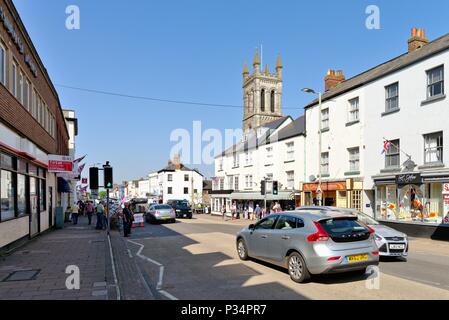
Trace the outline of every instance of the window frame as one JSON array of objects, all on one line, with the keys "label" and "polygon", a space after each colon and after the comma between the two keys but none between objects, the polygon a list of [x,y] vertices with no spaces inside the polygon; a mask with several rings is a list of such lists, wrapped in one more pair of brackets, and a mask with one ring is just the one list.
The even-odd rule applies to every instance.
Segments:
[{"label": "window frame", "polygon": [[[348,151],[349,170],[349,172],[356,172],[360,171],[360,147],[353,147],[347,149]],[[355,158],[353,153],[351,152],[357,150],[357,158]],[[357,163],[357,167],[354,166],[354,163]]]},{"label": "window frame", "polygon": [[[387,113],[395,111],[400,109],[399,104],[399,82],[396,82],[389,85],[385,86],[385,112]],[[396,87],[396,95],[389,95],[391,94],[390,89],[394,87]],[[391,108],[392,103],[390,102],[395,101],[396,101],[396,106],[395,108]]]},{"label": "window frame", "polygon": [[[329,121],[330,117],[330,113],[329,108],[326,108],[321,110],[321,124],[320,122],[321,127],[321,131],[328,130],[329,130],[330,125]],[[322,124],[326,123],[327,125],[325,126]],[[324,116],[326,113],[326,117]]]},{"label": "window frame", "polygon": [[295,160],[295,142],[293,141],[291,141],[286,143],[286,161],[291,161]]},{"label": "window frame", "polygon": [[[393,140],[389,140],[391,143],[388,149],[385,153],[385,169],[396,169],[401,167],[400,152],[400,139],[397,139]],[[398,165],[396,166],[388,165],[389,162],[391,164],[392,161],[387,159],[391,159],[394,157],[398,157]],[[392,153],[392,147],[396,149],[396,152]]]},{"label": "window frame", "polygon": [[[347,118],[348,123],[350,123],[360,121],[360,98],[358,97],[356,97],[349,100],[348,101],[348,120]],[[351,116],[351,115],[356,114],[356,117],[352,119]],[[353,108],[354,105],[353,102],[356,102],[356,108]]]},{"label": "window frame", "polygon": [[[7,47],[2,43],[4,42],[0,41],[0,50],[4,51],[3,52],[3,72],[0,76],[0,83],[7,87],[7,65]],[[1,64],[1,60],[0,62]]]},{"label": "window frame", "polygon": [[[320,174],[323,175],[328,175],[330,172],[329,161],[330,153],[328,152],[323,152],[321,153],[320,164]],[[327,166],[327,170],[325,171],[323,171],[323,166]],[[322,157],[326,154],[327,154],[327,156],[326,158]],[[326,162],[322,161],[325,160],[327,157],[327,161]]]},{"label": "window frame", "polygon": [[[435,132],[423,135],[424,141],[424,163],[425,165],[434,164],[440,164],[444,163],[444,142],[443,131],[437,131],[439,132]],[[427,161],[428,156],[428,152],[432,150],[430,149],[436,149],[439,154],[441,161]],[[435,136],[437,141],[437,145],[436,147],[432,147],[428,146],[427,142],[427,138],[432,138],[430,137]]]},{"label": "window frame", "polygon": [[[442,96],[445,94],[444,81],[444,70],[445,72],[444,64],[443,64],[426,71],[427,81],[427,99],[431,99],[437,97]],[[441,69],[441,78],[440,80],[431,82],[431,77],[432,73],[438,70]],[[435,94],[431,92],[434,87],[439,84],[441,84],[441,93],[437,94]]]}]

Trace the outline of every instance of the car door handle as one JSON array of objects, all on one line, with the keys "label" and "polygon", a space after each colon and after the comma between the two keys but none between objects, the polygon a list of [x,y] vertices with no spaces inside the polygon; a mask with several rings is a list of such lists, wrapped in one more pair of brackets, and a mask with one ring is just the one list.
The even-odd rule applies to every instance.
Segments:
[{"label": "car door handle", "polygon": [[281,239],[285,240],[289,240],[290,238],[290,236],[282,236]]}]

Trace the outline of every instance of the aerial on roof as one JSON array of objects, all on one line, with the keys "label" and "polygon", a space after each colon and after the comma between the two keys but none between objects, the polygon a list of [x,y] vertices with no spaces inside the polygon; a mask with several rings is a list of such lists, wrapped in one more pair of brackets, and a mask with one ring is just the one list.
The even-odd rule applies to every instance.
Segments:
[{"label": "aerial on roof", "polygon": [[[322,95],[322,100],[325,101],[371,82],[423,60],[448,49],[449,49],[449,34],[447,34],[423,46],[417,50],[411,51],[364,72],[337,85]],[[318,104],[318,99],[316,99],[304,107],[307,109]]]}]

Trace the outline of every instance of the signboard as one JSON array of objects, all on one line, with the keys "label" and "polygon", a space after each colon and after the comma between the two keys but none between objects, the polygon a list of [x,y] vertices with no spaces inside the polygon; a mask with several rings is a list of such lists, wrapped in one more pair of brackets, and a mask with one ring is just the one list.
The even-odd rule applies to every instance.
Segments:
[{"label": "signboard", "polygon": [[444,183],[443,186],[442,194],[443,198],[443,224],[449,224],[449,183]]},{"label": "signboard", "polygon": [[73,169],[73,157],[68,156],[54,155],[48,155],[48,171],[54,173],[72,173]]},{"label": "signboard", "polygon": [[396,176],[396,183],[399,185],[404,185],[413,184],[418,185],[422,184],[422,179],[421,174],[417,173],[412,173],[414,174],[403,174]]},{"label": "signboard", "polygon": [[93,200],[97,200],[99,195],[98,194],[98,190],[91,190],[91,197]]}]

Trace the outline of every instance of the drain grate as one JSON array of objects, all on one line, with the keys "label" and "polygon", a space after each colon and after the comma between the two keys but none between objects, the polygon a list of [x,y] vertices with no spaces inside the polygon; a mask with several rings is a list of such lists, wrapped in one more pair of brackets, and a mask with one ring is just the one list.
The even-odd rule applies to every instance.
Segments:
[{"label": "drain grate", "polygon": [[22,270],[20,271],[15,271],[8,275],[2,282],[26,281],[35,280],[37,276],[40,272],[42,270]]}]

